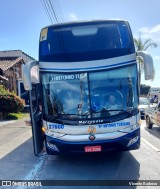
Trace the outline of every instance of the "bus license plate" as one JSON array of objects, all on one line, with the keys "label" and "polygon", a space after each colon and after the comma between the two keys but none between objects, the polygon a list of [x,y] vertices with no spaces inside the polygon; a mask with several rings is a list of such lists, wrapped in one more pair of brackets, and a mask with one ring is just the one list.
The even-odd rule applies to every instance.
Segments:
[{"label": "bus license plate", "polygon": [[101,152],[102,151],[101,146],[86,146],[85,148],[85,152]]}]

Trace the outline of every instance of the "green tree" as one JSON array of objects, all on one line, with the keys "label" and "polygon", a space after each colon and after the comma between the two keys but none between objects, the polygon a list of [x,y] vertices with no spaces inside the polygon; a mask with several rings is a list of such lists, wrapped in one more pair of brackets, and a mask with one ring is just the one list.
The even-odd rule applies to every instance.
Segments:
[{"label": "green tree", "polygon": [[[145,51],[149,48],[157,48],[158,46],[158,44],[151,39],[149,38],[143,40],[141,34],[142,33],[139,33],[139,37],[138,38],[134,38],[134,42],[136,50],[139,51]],[[138,58],[140,66],[140,71],[143,72],[144,68],[143,59],[140,57]],[[154,73],[153,74],[155,77],[155,70],[153,66]],[[153,79],[154,81],[154,76]]]},{"label": "green tree", "polygon": [[139,37],[138,38],[134,38],[134,40],[135,46],[137,51],[145,51],[149,48],[157,48],[158,46],[158,44],[151,39],[150,38],[142,40],[141,33],[139,33]]},{"label": "green tree", "polygon": [[151,87],[152,86],[144,85],[146,84],[141,84],[140,87],[140,93],[143,97],[143,95],[146,96],[147,96]]}]

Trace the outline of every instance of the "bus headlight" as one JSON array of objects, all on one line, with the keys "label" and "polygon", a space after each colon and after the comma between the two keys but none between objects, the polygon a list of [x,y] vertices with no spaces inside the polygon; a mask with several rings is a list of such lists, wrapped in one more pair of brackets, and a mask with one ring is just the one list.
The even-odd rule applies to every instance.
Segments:
[{"label": "bus headlight", "polygon": [[133,125],[129,127],[123,128],[125,129],[117,130],[120,132],[129,133],[137,129],[138,127],[139,129],[139,124],[134,124],[136,125]]},{"label": "bus headlight", "polygon": [[55,132],[50,130],[46,130],[45,133],[47,135],[55,138],[59,138],[65,135],[66,134]]}]

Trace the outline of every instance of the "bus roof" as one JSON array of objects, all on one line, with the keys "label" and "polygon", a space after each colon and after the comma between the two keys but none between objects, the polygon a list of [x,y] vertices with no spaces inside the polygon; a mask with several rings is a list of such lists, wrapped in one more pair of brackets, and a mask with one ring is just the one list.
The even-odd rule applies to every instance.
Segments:
[{"label": "bus roof", "polygon": [[90,24],[97,24],[95,23],[100,24],[101,22],[101,24],[109,22],[125,22],[129,23],[128,22],[127,20],[117,19],[107,19],[105,20],[94,20],[80,21],[68,22],[62,23],[58,23],[46,26],[47,27],[42,28],[42,30],[45,28],[53,27],[57,28],[58,27],[67,27],[65,26],[69,27],[74,26],[78,26]]}]

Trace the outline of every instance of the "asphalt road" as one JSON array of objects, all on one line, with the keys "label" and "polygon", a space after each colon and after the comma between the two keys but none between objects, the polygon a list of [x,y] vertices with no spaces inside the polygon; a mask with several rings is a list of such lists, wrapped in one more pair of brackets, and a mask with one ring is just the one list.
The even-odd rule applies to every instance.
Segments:
[{"label": "asphalt road", "polygon": [[[160,127],[154,125],[152,130],[147,129],[145,125],[145,121],[142,121],[141,130],[141,146],[138,150],[127,152],[109,152],[105,154],[98,153],[98,154],[93,153],[89,154],[79,155],[55,156],[44,155],[40,157],[34,157],[31,134],[31,128],[26,126],[25,125],[23,120],[20,121],[12,123],[4,126],[0,126],[0,179],[5,181],[8,180],[56,180],[74,181],[81,180],[78,184],[83,186],[65,186],[66,182],[62,182],[63,186],[51,186],[53,187],[46,186],[42,188],[64,189],[73,188],[94,188],[98,189],[105,188],[136,188],[141,189],[160,188],[160,186],[120,186],[117,187],[113,186],[86,186],[82,181],[89,180],[94,183],[95,180],[160,180]],[[21,186],[9,187],[1,186],[0,188],[28,188]],[[42,187],[27,187],[37,189]]]}]

